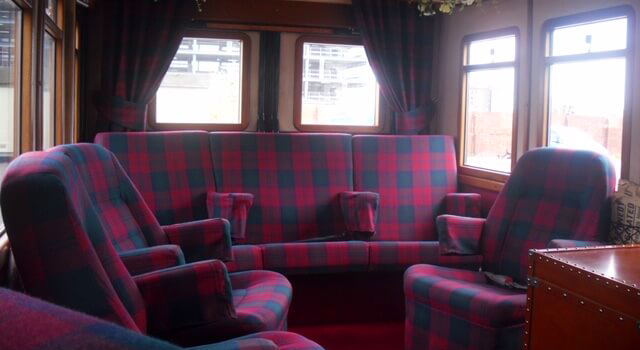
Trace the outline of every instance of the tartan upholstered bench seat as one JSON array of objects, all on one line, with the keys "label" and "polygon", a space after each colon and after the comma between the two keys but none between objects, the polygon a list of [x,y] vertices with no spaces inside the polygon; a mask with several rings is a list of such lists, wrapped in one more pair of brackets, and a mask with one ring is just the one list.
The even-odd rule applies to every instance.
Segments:
[{"label": "tartan upholstered bench seat", "polygon": [[478,194],[457,194],[457,170],[452,137],[435,135],[408,136],[302,133],[190,132],[118,132],[98,134],[95,141],[113,152],[160,222],[167,225],[220,217],[233,218],[214,208],[219,203],[211,199],[216,194],[237,193],[251,195],[253,199],[238,227],[244,227],[242,238],[233,238],[232,260],[226,263],[229,271],[265,269],[291,274],[306,274],[394,270],[400,271],[418,262],[468,268],[479,266],[480,256],[442,256],[439,252],[435,218],[443,213],[471,216],[480,216],[480,199]]},{"label": "tartan upholstered bench seat", "polygon": [[[0,288],[0,308],[2,312],[0,319],[0,348],[6,350],[35,350],[39,349],[60,350],[74,349],[153,350],[173,350],[184,349],[171,343],[136,332],[106,321],[43,301],[20,293]],[[286,332],[271,332],[258,333],[218,343],[195,347],[193,350],[273,350],[279,349],[296,350],[323,350],[319,345],[297,334]]]},{"label": "tartan upholstered bench seat", "polygon": [[[45,300],[113,322],[135,331],[148,334],[186,346],[206,344],[261,331],[284,330],[292,293],[291,283],[283,276],[273,271],[252,271],[229,274],[222,260],[205,260],[201,258],[230,251],[229,230],[201,230],[207,220],[161,227],[112,154],[103,147],[93,144],[60,145],[45,152],[34,152],[23,154],[11,163],[2,184],[0,195],[4,219],[19,273],[27,293]],[[152,254],[124,255],[118,248],[134,242],[151,247],[136,250]],[[193,263],[186,263],[183,255],[197,257]],[[159,261],[173,252],[179,258]],[[161,268],[150,269],[146,262]],[[144,271],[131,272],[146,267]],[[224,219],[213,219],[227,223]]]},{"label": "tartan upholstered bench seat", "polygon": [[563,246],[578,246],[606,240],[610,210],[609,200],[615,184],[614,170],[607,157],[593,152],[550,148],[531,150],[523,155],[496,200],[486,219],[470,218],[447,215],[439,216],[437,220],[441,250],[451,256],[474,254],[482,254],[482,272],[463,270],[423,264],[413,266],[405,272],[404,285],[406,302],[405,349],[475,349],[479,350],[500,349],[523,349],[526,290],[516,288],[526,284],[529,249]]}]

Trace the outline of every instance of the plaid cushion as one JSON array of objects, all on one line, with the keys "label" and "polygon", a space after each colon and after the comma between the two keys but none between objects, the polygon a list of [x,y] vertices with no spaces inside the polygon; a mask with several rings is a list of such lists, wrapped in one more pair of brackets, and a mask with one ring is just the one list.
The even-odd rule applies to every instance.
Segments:
[{"label": "plaid cushion", "polygon": [[[82,311],[94,316],[111,321],[131,329],[146,331],[146,313],[142,297],[108,238],[105,230],[109,217],[99,215],[73,162],[59,151],[25,153],[11,163],[2,184],[0,199],[3,216],[18,268],[26,291],[30,294],[69,308]],[[96,182],[105,177],[100,174],[96,174]]]},{"label": "plaid cushion", "polygon": [[166,225],[208,218],[206,208],[206,194],[216,189],[207,133],[195,131],[182,132],[121,132],[101,133],[96,136],[95,142],[102,145],[114,153],[152,211],[162,225]]},{"label": "plaid cushion", "polygon": [[474,193],[448,193],[444,199],[444,214],[479,218],[482,214],[482,199],[480,194]]},{"label": "plaid cushion", "polygon": [[[235,339],[236,342],[244,342],[256,339],[267,340],[273,343],[276,347],[276,349],[297,350],[322,350],[322,347],[314,342],[300,335],[291,332],[272,331],[268,332],[262,332]],[[241,348],[230,347],[224,349],[233,350],[237,349],[241,350],[245,348],[241,347]],[[220,346],[227,343],[223,343],[215,344]],[[262,348],[255,348],[255,350],[262,350]]]},{"label": "plaid cushion", "polygon": [[247,244],[287,242],[342,233],[345,229],[338,197],[340,192],[352,190],[352,159],[350,135],[336,134],[272,134],[250,133],[220,133],[210,134],[211,145],[217,190],[221,192],[242,192],[251,193],[256,197],[248,217],[246,239]]},{"label": "plaid cushion", "polygon": [[224,264],[217,260],[209,260],[152,272],[133,277],[144,299],[149,318],[149,331],[155,334],[186,327],[193,327],[212,322],[221,322],[235,317],[235,312],[231,285]]},{"label": "plaid cushion", "polygon": [[230,272],[235,272],[253,270],[260,270],[264,269],[263,264],[263,257],[262,250],[259,246],[251,245],[234,245],[232,248],[232,253],[233,259],[226,262],[227,270]]},{"label": "plaid cushion", "polygon": [[157,221],[136,189],[126,175],[118,162],[110,152],[102,147],[92,144],[75,144],[58,146],[52,150],[63,153],[71,158],[93,203],[98,215],[104,218],[103,222],[105,229],[118,251],[142,248],[152,245],[168,243],[166,236],[162,231]]},{"label": "plaid cushion", "polygon": [[501,288],[487,284],[484,274],[480,272],[467,271],[429,265],[415,265],[405,272],[404,286],[406,301],[405,348],[410,349],[436,348],[441,349],[513,349],[522,348],[509,343],[514,340],[512,334],[520,334],[514,341],[521,343],[526,301],[526,293],[516,290]]},{"label": "plaid cushion", "polygon": [[254,197],[251,193],[225,193],[209,192],[207,196],[207,210],[210,218],[224,218],[230,221],[231,227],[231,236],[234,242],[241,243],[245,241],[246,223],[250,209],[253,203]]},{"label": "plaid cushion", "polygon": [[[15,292],[5,289],[0,289],[0,307],[4,319],[0,323],[0,333],[10,335],[0,337],[0,348],[7,350],[49,349],[54,350],[83,349],[128,350],[148,349],[167,350],[176,350],[180,348],[172,344],[125,329],[114,324]],[[219,343],[197,347],[200,350],[275,350],[280,349],[303,350],[323,350],[319,345],[297,334],[277,331],[267,331],[253,334]]]},{"label": "plaid cushion", "polygon": [[479,253],[479,245],[483,227],[486,219],[478,218],[474,218],[451,215],[439,215],[436,220],[438,231],[440,247],[440,253],[444,255],[449,254],[470,255]]},{"label": "plaid cushion", "polygon": [[179,245],[182,249],[188,262],[212,259],[231,260],[231,240],[229,232],[230,228],[229,222],[224,219],[208,219],[177,224],[162,227],[170,242]]},{"label": "plaid cushion", "polygon": [[607,245],[603,242],[593,241],[567,240],[559,239],[555,239],[550,241],[546,248],[572,248],[589,247]]},{"label": "plaid cushion", "polygon": [[228,274],[233,288],[233,300],[237,317],[213,324],[203,325],[199,327],[189,328],[163,334],[162,338],[167,339],[179,344],[189,346],[196,345],[194,340],[212,342],[220,341],[234,337],[263,331],[276,330],[284,330],[286,326],[286,320],[292,293],[292,287],[288,280],[278,273],[270,271],[248,271]]},{"label": "plaid cushion", "polygon": [[375,234],[380,198],[379,194],[371,192],[358,192],[348,191],[340,193],[340,201],[347,230],[351,232],[369,233],[371,235]]},{"label": "plaid cushion", "polygon": [[544,148],[530,151],[524,154],[517,164],[512,174],[497,198],[487,218],[482,240],[485,271],[512,277],[516,283],[524,284],[527,272],[528,250],[545,248],[552,239],[572,239],[590,241],[605,241],[610,214],[609,199],[613,191],[615,183],[614,169],[607,157],[593,152],[553,148]]},{"label": "plaid cushion", "polygon": [[368,242],[369,248],[369,260],[370,270],[403,270],[410,266],[422,263],[435,264],[445,266],[449,266],[466,269],[477,269],[481,266],[482,257],[478,255],[470,256],[444,256],[440,254],[438,241],[416,242],[381,242],[375,241],[373,242]]},{"label": "plaid cushion", "polygon": [[160,245],[152,247],[137,249],[119,253],[119,255],[127,269],[131,275],[137,275],[153,271],[181,265],[185,264],[185,259],[182,250],[176,245]]},{"label": "plaid cushion", "polygon": [[326,273],[331,272],[354,271],[362,271],[366,270],[368,263],[368,246],[367,242],[355,241],[340,241],[338,242],[317,242],[295,243],[275,243],[262,245],[264,261],[264,267],[270,270],[274,270],[290,274]]},{"label": "plaid cushion", "polygon": [[6,289],[0,289],[0,308],[2,312],[0,319],[0,348],[6,350],[28,350],[45,349],[56,350],[79,349],[132,350],[144,350],[148,349],[167,350],[178,350],[178,347],[169,343],[139,334],[105,321],[49,303]]},{"label": "plaid cushion", "polygon": [[447,193],[455,192],[457,184],[457,171],[453,138],[449,136],[421,136],[359,135],[353,137],[354,171],[354,190],[359,191],[368,191],[380,193],[380,209],[377,232],[372,239],[392,241],[410,241],[437,240],[435,218],[441,211],[444,199]]}]

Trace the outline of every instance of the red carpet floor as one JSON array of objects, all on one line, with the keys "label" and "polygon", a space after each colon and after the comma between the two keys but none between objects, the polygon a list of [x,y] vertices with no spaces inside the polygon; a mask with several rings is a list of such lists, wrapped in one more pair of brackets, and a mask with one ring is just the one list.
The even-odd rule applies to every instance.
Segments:
[{"label": "red carpet floor", "polygon": [[390,322],[388,323],[364,323],[303,326],[291,327],[289,330],[303,335],[317,342],[327,350],[403,350],[403,332],[404,326],[403,322]]}]

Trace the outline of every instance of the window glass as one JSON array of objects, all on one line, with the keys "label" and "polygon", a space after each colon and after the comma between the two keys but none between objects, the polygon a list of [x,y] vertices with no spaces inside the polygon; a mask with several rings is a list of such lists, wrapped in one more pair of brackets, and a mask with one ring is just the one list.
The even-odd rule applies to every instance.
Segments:
[{"label": "window glass", "polygon": [[156,95],[156,123],[201,124],[238,124],[242,123],[243,40],[237,39],[193,38],[184,38]]},{"label": "window glass", "polygon": [[551,56],[558,56],[618,50],[626,49],[627,45],[627,17],[612,19],[593,22],[556,28],[552,32],[552,37]]},{"label": "window glass", "polygon": [[466,133],[465,140],[465,165],[505,172],[510,172],[511,166],[512,136],[514,101],[514,88],[515,68],[505,68],[503,69],[473,71],[468,74]]},{"label": "window glass", "polygon": [[337,125],[360,126],[378,126],[377,114],[378,100],[378,89],[375,77],[370,66],[363,45],[353,45],[318,43],[307,42],[303,46],[302,68],[301,111],[301,124],[308,125]]},{"label": "window glass", "polygon": [[625,101],[626,60],[622,58],[566,63],[553,64],[550,69],[549,128],[549,146],[591,150],[610,156],[618,175],[621,171],[623,118]]},{"label": "window glass", "polygon": [[[595,22],[583,23],[552,29],[553,37],[552,55],[575,54],[570,59],[557,62],[547,58],[549,81],[547,145],[554,147],[591,150],[609,156],[619,178],[621,173],[622,157],[624,115],[626,95],[627,62],[626,51],[618,51],[626,48],[628,20],[624,17],[601,20]],[[592,53],[612,51],[612,57],[604,59]]]},{"label": "window glass", "polygon": [[515,99],[515,75],[516,39],[515,35],[499,37],[468,42],[468,60],[465,68],[466,72],[464,147],[463,164],[466,166],[507,173],[511,171],[512,157],[513,124]]},{"label": "window glass", "polygon": [[[0,0],[0,180],[3,178],[7,167],[9,163],[14,157],[15,151],[14,147],[15,143],[14,137],[15,119],[16,112],[19,107],[17,95],[19,93],[16,82],[19,62],[20,44],[21,12],[19,8],[10,0]],[[0,226],[3,226],[3,221],[0,213]]]},{"label": "window glass", "polygon": [[516,36],[509,36],[473,41],[469,45],[469,55],[467,64],[471,65],[507,62],[514,61],[516,54]]},{"label": "window glass", "polygon": [[45,7],[45,11],[47,15],[48,16],[55,21],[56,21],[57,10],[58,2],[57,0],[45,0],[46,2]]},{"label": "window glass", "polygon": [[55,49],[55,39],[49,34],[45,32],[44,40],[43,61],[43,120],[42,124],[43,134],[43,150],[54,146],[54,131],[55,109],[55,80],[56,72]]}]

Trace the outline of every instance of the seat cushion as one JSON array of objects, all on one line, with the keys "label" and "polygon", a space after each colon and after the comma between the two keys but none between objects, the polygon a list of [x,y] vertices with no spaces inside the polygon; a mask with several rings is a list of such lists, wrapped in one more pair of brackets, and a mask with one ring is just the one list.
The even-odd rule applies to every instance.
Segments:
[{"label": "seat cushion", "polygon": [[479,325],[494,328],[502,328],[522,324],[524,320],[526,301],[526,293],[520,290],[508,289],[488,284],[487,280],[482,272],[462,270],[431,265],[414,265],[405,272],[404,286],[406,299],[423,304],[442,313],[450,314]]},{"label": "seat cushion", "polygon": [[266,331],[285,330],[288,311],[292,295],[292,287],[288,280],[279,273],[271,271],[248,271],[229,274],[233,290],[233,295],[237,318],[177,331],[170,334],[162,334],[158,336],[184,346],[190,346],[221,341],[258,332]]},{"label": "seat cushion", "polygon": [[417,264],[434,264],[459,268],[464,269],[473,269],[477,270],[481,265],[482,257],[478,255],[463,256],[455,255],[441,255],[439,251],[439,244],[437,241],[417,242],[406,242],[402,241],[394,242],[386,242],[374,241],[368,242],[369,248],[369,269],[374,271],[379,270],[403,270],[410,266]]},{"label": "seat cushion", "polygon": [[273,348],[275,350],[322,350],[323,348],[316,343],[296,333],[277,331],[270,331],[266,332],[262,332],[238,338],[228,341],[211,345],[208,347],[196,347],[189,350],[215,350],[219,349],[240,350],[246,349],[253,350],[268,350]]},{"label": "seat cushion", "polygon": [[315,242],[293,243],[278,243],[262,245],[264,260],[264,267],[270,270],[274,270],[289,274],[322,273],[354,271],[362,271],[366,270],[368,263],[368,243],[359,241],[337,241],[335,242]]},{"label": "seat cushion", "polygon": [[252,193],[255,197],[246,226],[246,244],[289,242],[341,233],[346,230],[339,202],[339,193],[352,190],[352,165],[351,136],[344,134],[280,134],[215,132],[210,134],[211,153],[213,158],[217,191],[226,193],[237,192]]},{"label": "seat cushion", "polygon": [[253,245],[234,245],[232,248],[233,260],[225,263],[229,272],[236,272],[254,270],[260,270],[264,269],[263,264],[263,259],[262,250],[259,246]]},{"label": "seat cushion", "polygon": [[438,240],[435,225],[435,218],[441,212],[446,194],[455,192],[457,187],[457,170],[453,138],[449,136],[434,135],[428,136],[366,135],[353,136],[354,174],[354,190],[376,192],[380,194],[380,202],[377,231],[372,239],[383,241],[415,241]]}]

